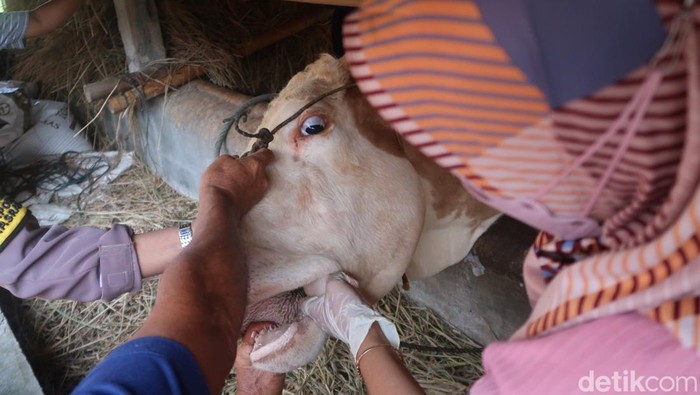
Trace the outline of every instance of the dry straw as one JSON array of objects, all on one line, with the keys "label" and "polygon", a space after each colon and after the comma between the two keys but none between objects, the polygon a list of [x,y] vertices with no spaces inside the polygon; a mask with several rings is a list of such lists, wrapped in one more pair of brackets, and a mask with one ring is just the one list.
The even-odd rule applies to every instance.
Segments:
[{"label": "dry straw", "polygon": [[[324,21],[253,54],[242,57],[244,46],[257,36],[277,29],[287,22],[313,14],[323,13],[324,9],[317,6],[284,1],[218,0],[203,2],[195,0],[161,0],[157,2],[167,57],[165,64],[170,62],[205,65],[206,78],[217,85],[235,89],[242,93],[254,95],[278,91],[296,73],[317,58],[320,53],[332,51],[329,21]],[[66,101],[84,107],[82,86],[87,83],[99,81],[107,77],[124,75],[126,62],[112,1],[88,0],[67,25],[44,37],[28,40],[26,50],[14,51],[16,64],[11,73],[12,79],[43,82],[43,97]],[[9,9],[29,9],[41,2],[29,0],[6,0]]]}]

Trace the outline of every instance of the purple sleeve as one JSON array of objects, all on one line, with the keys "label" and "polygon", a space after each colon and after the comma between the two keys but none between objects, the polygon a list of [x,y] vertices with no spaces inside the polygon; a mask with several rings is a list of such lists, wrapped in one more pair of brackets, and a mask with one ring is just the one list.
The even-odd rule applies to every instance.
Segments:
[{"label": "purple sleeve", "polygon": [[20,298],[39,297],[50,299],[68,299],[82,301],[90,301],[100,299],[107,301],[127,292],[138,291],[141,286],[141,276],[136,254],[132,241],[132,232],[127,226],[115,225],[109,230],[87,227],[68,228],[61,226],[39,227],[32,221],[16,233],[11,241],[0,253],[0,285]]}]

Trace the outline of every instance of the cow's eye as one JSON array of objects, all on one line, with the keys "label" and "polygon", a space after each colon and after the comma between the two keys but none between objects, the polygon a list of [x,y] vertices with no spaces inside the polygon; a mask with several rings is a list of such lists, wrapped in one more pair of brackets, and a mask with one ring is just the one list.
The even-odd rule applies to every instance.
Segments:
[{"label": "cow's eye", "polygon": [[305,136],[315,135],[320,133],[326,128],[325,121],[322,117],[318,116],[311,116],[303,121],[301,128],[301,134]]}]

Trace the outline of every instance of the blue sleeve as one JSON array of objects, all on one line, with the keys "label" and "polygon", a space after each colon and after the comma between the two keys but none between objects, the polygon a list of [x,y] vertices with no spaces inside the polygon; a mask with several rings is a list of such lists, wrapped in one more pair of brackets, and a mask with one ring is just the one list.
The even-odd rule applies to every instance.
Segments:
[{"label": "blue sleeve", "polygon": [[102,395],[143,394],[159,394],[188,395],[209,394],[209,389],[199,366],[191,352],[178,342],[170,339],[159,337],[144,337],[127,342],[113,350],[103,361],[98,364],[76,388],[72,394],[98,394]]},{"label": "blue sleeve", "polygon": [[29,11],[20,11],[18,12],[8,12],[0,13],[0,49],[7,48],[24,48],[24,39],[29,23]]}]

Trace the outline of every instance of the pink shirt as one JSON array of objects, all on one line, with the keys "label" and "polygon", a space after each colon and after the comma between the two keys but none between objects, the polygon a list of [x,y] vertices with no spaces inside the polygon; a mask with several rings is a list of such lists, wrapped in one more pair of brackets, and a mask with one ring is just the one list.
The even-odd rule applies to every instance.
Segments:
[{"label": "pink shirt", "polygon": [[[684,394],[700,393],[700,360],[693,349],[683,348],[675,337],[661,325],[636,313],[631,313],[599,319],[548,335],[527,340],[494,343],[486,348],[483,357],[485,375],[473,385],[470,393],[474,395],[509,394],[526,395],[596,393],[668,393]],[[672,386],[674,391],[664,391]]]}]

